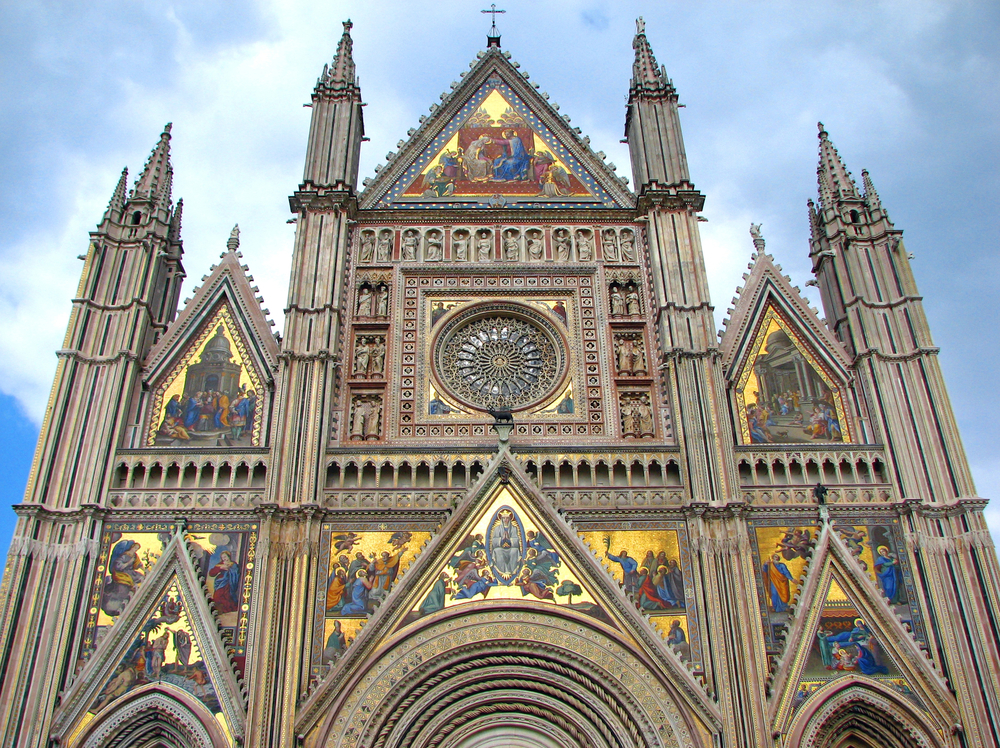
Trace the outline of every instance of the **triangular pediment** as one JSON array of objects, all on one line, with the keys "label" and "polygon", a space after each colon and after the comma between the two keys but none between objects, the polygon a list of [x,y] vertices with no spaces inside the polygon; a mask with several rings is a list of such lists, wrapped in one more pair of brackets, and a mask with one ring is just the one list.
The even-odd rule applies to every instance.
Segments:
[{"label": "triangular pediment", "polygon": [[852,379],[846,352],[768,254],[754,255],[751,271],[731,313],[720,346],[724,368],[732,393],[741,443],[781,443],[854,442],[857,438],[855,421],[850,411],[847,389]]},{"label": "triangular pediment", "polygon": [[514,609],[587,618],[608,635],[642,649],[668,674],[680,697],[708,724],[718,724],[719,714],[703,687],[662,636],[656,624],[646,620],[591,549],[535,487],[518,462],[503,449],[401,579],[304,702],[296,726],[303,733],[311,731],[341,696],[341,685],[370,666],[369,660],[392,642],[414,639],[425,629],[460,613],[467,615]]},{"label": "triangular pediment", "polygon": [[142,442],[143,446],[196,448],[232,445],[264,446],[266,399],[273,388],[273,375],[277,365],[278,346],[269,328],[270,323],[255,296],[256,291],[240,262],[240,254],[231,247],[147,356],[143,373],[144,382],[149,391]]},{"label": "triangular pediment", "polygon": [[898,699],[927,714],[942,724],[951,724],[957,713],[957,708],[941,675],[865,572],[845,543],[826,521],[823,525],[806,577],[802,582],[796,609],[796,621],[790,628],[785,651],[776,666],[771,685],[770,713],[774,730],[783,732],[809,708],[813,694],[829,690],[830,684],[841,679],[852,679]]},{"label": "triangular pediment", "polygon": [[623,182],[589,147],[587,142],[527,80],[499,50],[490,49],[463,80],[400,149],[363,193],[359,201],[362,208],[521,207],[573,207],[630,208],[635,200]]},{"label": "triangular pediment", "polygon": [[102,720],[140,690],[159,689],[168,694],[174,693],[187,704],[199,703],[206,723],[220,726],[224,735],[242,738],[245,722],[245,708],[241,686],[220,635],[219,625],[208,604],[203,585],[188,554],[183,533],[178,528],[164,548],[160,558],[134,596],[125,607],[116,626],[110,630],[69,687],[54,720],[54,734],[65,737],[81,734],[92,722]]}]

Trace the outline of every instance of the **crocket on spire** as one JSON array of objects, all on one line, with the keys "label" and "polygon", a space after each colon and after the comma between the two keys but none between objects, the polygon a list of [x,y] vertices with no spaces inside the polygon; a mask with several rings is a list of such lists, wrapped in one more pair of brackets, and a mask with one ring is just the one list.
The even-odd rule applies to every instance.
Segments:
[{"label": "crocket on spire", "polygon": [[636,32],[633,42],[633,47],[635,51],[635,58],[633,66],[633,77],[631,83],[631,89],[633,93],[639,90],[650,93],[657,93],[672,87],[664,68],[658,67],[653,51],[645,33],[645,22],[641,16],[636,20]]},{"label": "crocket on spire", "polygon": [[337,49],[332,65],[325,74],[327,82],[335,84],[357,85],[356,74],[356,69],[352,54],[353,50],[353,42],[350,32],[353,27],[352,23],[349,19],[343,23],[344,30]]}]

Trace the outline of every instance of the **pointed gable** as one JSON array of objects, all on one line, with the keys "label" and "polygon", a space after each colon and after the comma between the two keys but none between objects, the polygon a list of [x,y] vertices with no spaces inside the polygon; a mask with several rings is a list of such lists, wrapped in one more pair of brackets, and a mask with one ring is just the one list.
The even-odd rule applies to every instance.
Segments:
[{"label": "pointed gable", "polygon": [[498,48],[489,49],[464,79],[410,138],[363,193],[359,201],[362,208],[495,207],[631,207],[635,201],[625,184],[589,147],[563,116],[537,92]]},{"label": "pointed gable", "polygon": [[349,683],[379,669],[372,658],[411,636],[426,637],[431,626],[447,626],[458,614],[464,622],[473,623],[476,616],[522,608],[540,621],[545,613],[567,619],[575,629],[586,619],[604,635],[636,647],[652,659],[671,686],[658,692],[683,705],[705,725],[717,725],[720,716],[699,682],[665,640],[658,623],[645,620],[630,597],[620,587],[587,546],[584,538],[574,531],[535,487],[518,462],[503,448],[418,557],[403,578],[340,656],[303,704],[296,726],[303,734],[316,730],[327,715],[337,713],[336,703],[352,694]]},{"label": "pointed gable", "polygon": [[148,405],[144,444],[150,446],[217,446],[220,442],[262,447],[265,437],[264,416],[277,365],[278,345],[269,328],[271,324],[240,259],[237,227],[230,238],[228,250],[148,355],[144,369],[144,381],[153,394]]},{"label": "pointed gable", "polygon": [[753,255],[750,271],[730,313],[720,347],[724,371],[732,387],[741,443],[851,442],[856,430],[848,412],[847,385],[851,380],[848,358],[841,345],[769,255],[763,252]]},{"label": "pointed gable", "polygon": [[122,622],[109,632],[69,687],[54,721],[54,734],[74,738],[104,722],[129,702],[132,693],[156,691],[189,707],[195,704],[194,713],[204,727],[221,730],[231,744],[233,738],[242,739],[246,714],[241,685],[221,636],[218,623],[205,597],[203,584],[192,562],[181,527],[177,527],[145,583],[122,610]]},{"label": "pointed gable", "polygon": [[862,686],[929,715],[941,725],[951,724],[958,711],[941,675],[893,609],[869,578],[852,550],[829,521],[825,519],[806,576],[801,583],[800,606],[796,623],[791,626],[785,650],[775,669],[771,687],[770,712],[775,730],[783,733],[825,700],[823,695],[831,691],[840,679],[850,679]]}]

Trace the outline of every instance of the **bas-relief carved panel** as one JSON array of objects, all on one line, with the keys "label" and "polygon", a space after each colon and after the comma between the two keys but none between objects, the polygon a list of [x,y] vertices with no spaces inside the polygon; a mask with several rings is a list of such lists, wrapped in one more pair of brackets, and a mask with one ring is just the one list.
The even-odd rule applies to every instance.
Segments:
[{"label": "bas-relief carved panel", "polygon": [[[580,535],[636,605],[648,614],[649,619],[681,657],[697,668],[701,667],[703,656],[694,586],[694,574],[686,525],[682,522],[669,521],[643,529],[606,529],[581,531]],[[641,523],[631,522],[633,527]]]},{"label": "bas-relief carved panel", "polygon": [[756,332],[745,361],[740,366],[735,389],[741,439],[743,444],[843,442],[851,441],[850,424],[845,411],[845,395],[843,387],[804,341],[795,326],[780,312],[772,306],[764,314]]},{"label": "bas-relief carved panel", "polygon": [[171,370],[154,386],[146,439],[147,446],[178,447],[190,450],[200,447],[235,446],[262,446],[263,397],[264,389],[261,376],[254,363],[246,343],[227,304],[222,304],[209,319],[204,322],[195,338]]},{"label": "bas-relief carved panel", "polygon": [[[241,673],[245,666],[247,637],[256,553],[257,524],[244,522],[214,523],[190,523],[186,537],[189,553],[205,580],[210,600],[215,604],[223,639]],[[117,622],[120,615],[160,556],[171,535],[173,524],[161,522],[112,522],[105,526],[101,541],[100,558],[91,587],[91,598],[80,656],[82,661],[88,659],[106,634]]]}]

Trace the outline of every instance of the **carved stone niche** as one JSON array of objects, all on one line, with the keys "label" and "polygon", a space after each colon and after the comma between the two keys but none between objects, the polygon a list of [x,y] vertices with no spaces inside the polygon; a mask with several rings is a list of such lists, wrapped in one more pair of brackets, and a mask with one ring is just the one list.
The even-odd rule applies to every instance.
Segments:
[{"label": "carved stone niche", "polygon": [[602,259],[606,262],[617,262],[619,259],[619,249],[617,231],[613,228],[604,228],[601,232]]},{"label": "carved stone niche", "polygon": [[583,262],[592,262],[595,258],[595,252],[594,235],[592,230],[585,228],[578,228],[575,233],[577,257],[578,261]]},{"label": "carved stone niche", "polygon": [[649,375],[644,336],[641,330],[626,331],[613,333],[613,340],[614,370],[618,377],[645,377]]},{"label": "carved stone niche", "polygon": [[360,232],[357,256],[357,260],[359,264],[369,264],[374,261],[376,245],[376,233],[374,230],[366,229]]},{"label": "carved stone niche", "polygon": [[573,261],[573,239],[570,229],[563,227],[558,227],[553,232],[553,259],[561,263]]},{"label": "carved stone niche", "polygon": [[541,262],[545,260],[544,234],[540,229],[532,228],[525,231],[525,239],[527,256],[528,262]]},{"label": "carved stone niche", "polygon": [[451,243],[451,258],[452,262],[468,262],[473,259],[475,250],[474,243],[474,239],[471,233],[468,229],[456,229],[452,232]]},{"label": "carved stone niche", "polygon": [[623,228],[620,232],[620,256],[622,262],[636,262],[638,257],[636,246],[636,236],[634,230],[629,228]]},{"label": "carved stone niche", "polygon": [[386,349],[386,336],[369,334],[362,331],[356,333],[353,351],[351,377],[354,379],[385,380]]},{"label": "carved stone niche", "polygon": [[429,262],[441,262],[444,258],[444,233],[439,229],[435,228],[427,231],[424,236],[424,261]]},{"label": "carved stone niche", "polygon": [[401,261],[406,262],[414,262],[418,261],[421,242],[420,232],[414,228],[410,228],[403,231],[402,235],[400,257]]},{"label": "carved stone niche", "polygon": [[493,252],[494,248],[493,243],[493,233],[490,229],[482,228],[475,231],[475,262],[489,262],[493,260]]},{"label": "carved stone niche", "polygon": [[383,406],[383,395],[379,393],[357,393],[352,396],[349,417],[348,428],[349,438],[353,441],[378,440],[382,438]]},{"label": "carved stone niche", "polygon": [[651,396],[648,391],[627,391],[619,393],[619,406],[621,433],[624,438],[647,438],[655,436],[655,419],[653,413]]},{"label": "carved stone niche", "polygon": [[380,263],[389,263],[392,259],[394,236],[392,229],[386,228],[379,231],[377,241],[375,247],[375,262]]},{"label": "carved stone niche", "polygon": [[634,280],[628,279],[616,280],[609,282],[609,313],[612,318],[636,317],[642,315],[642,304],[638,283]]},{"label": "carved stone niche", "polygon": [[519,230],[514,228],[508,228],[502,232],[502,255],[505,262],[518,262],[522,260],[522,245],[521,234]]},{"label": "carved stone niche", "polygon": [[355,313],[357,318],[387,318],[389,313],[390,286],[387,282],[369,279],[364,279],[359,284],[356,299]]}]

